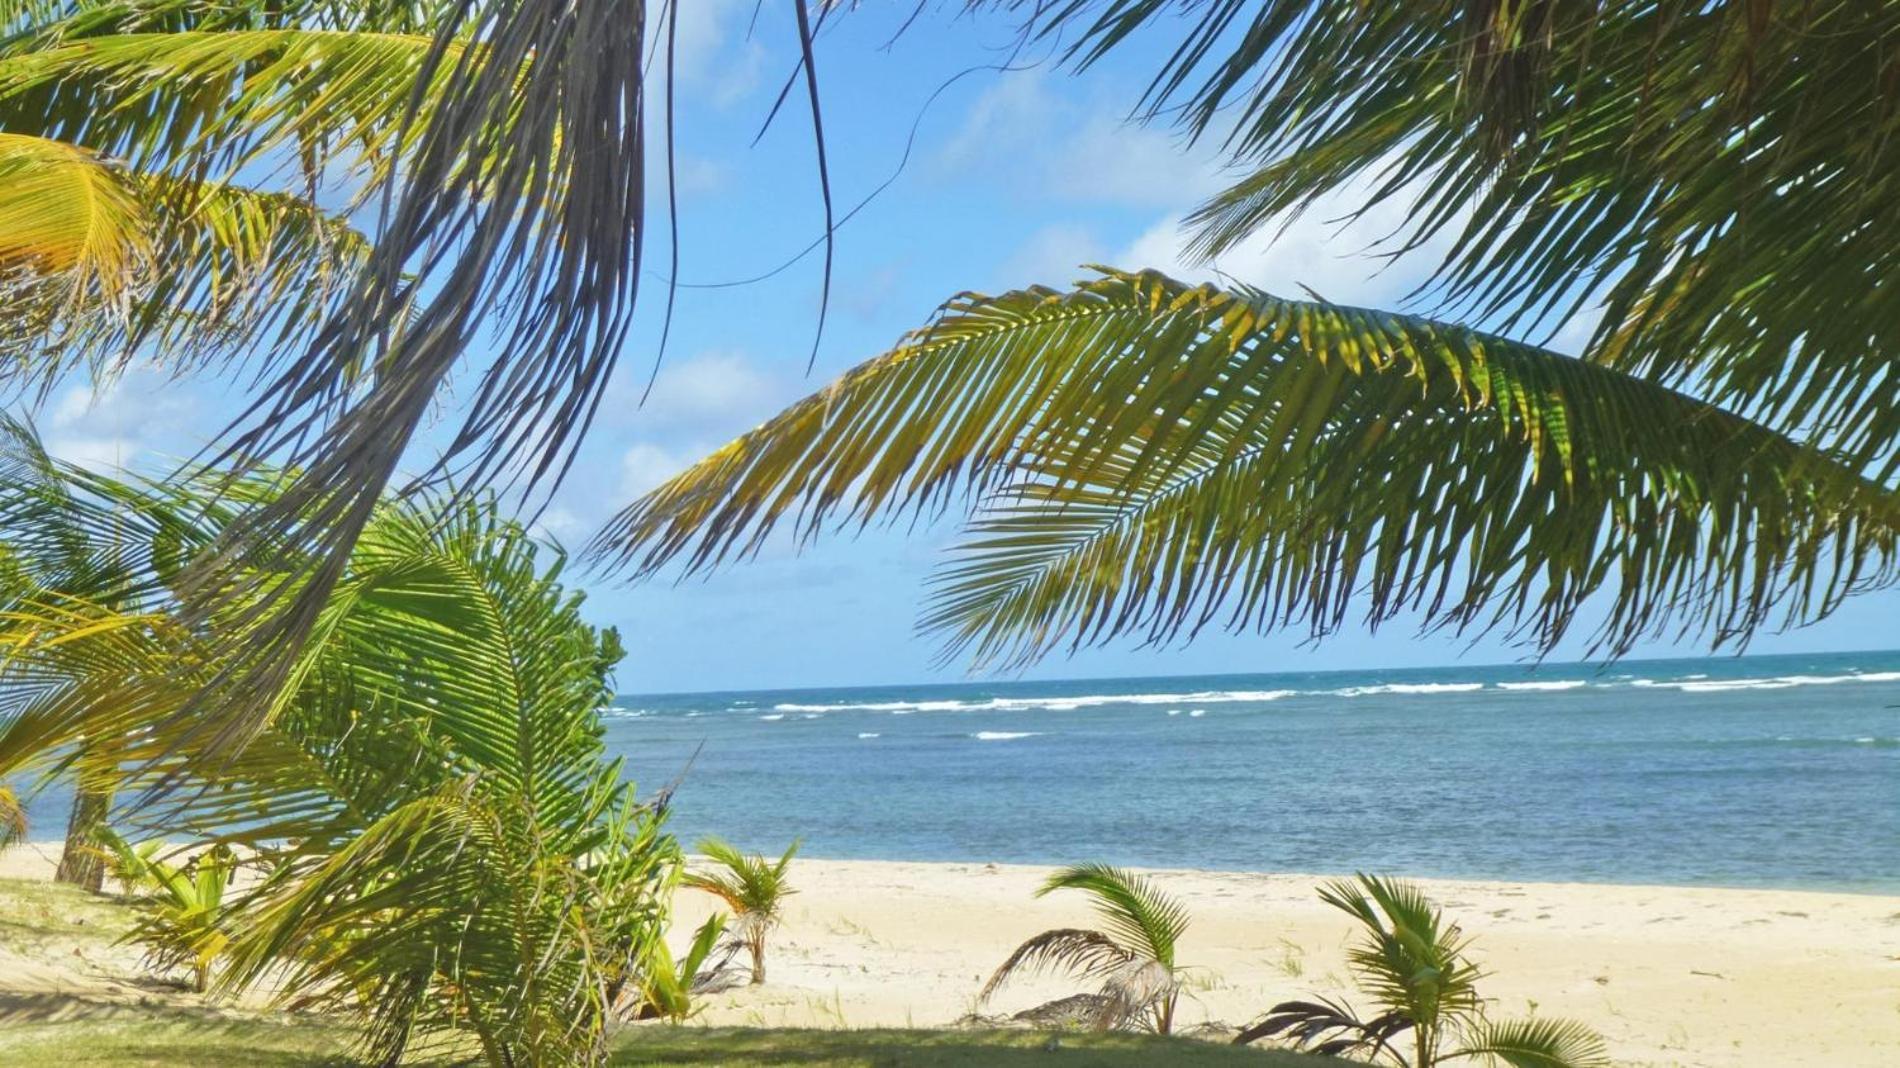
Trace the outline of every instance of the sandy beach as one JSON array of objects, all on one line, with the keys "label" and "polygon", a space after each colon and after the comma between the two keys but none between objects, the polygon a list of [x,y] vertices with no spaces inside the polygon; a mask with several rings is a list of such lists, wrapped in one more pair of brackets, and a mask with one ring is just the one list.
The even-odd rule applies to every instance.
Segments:
[{"label": "sandy beach", "polygon": [[[1482,987],[1501,1013],[1564,1015],[1602,1030],[1619,1065],[1890,1065],[1900,1063],[1900,897],[1784,891],[1425,880],[1429,890],[1476,940],[1474,955],[1492,974]],[[721,1024],[945,1025],[973,1010],[972,999],[990,972],[1021,939],[1051,927],[1088,925],[1090,910],[1078,895],[1031,896],[1048,869],[1025,866],[799,860],[787,923],[774,942],[767,986],[718,996],[704,1019]],[[1351,996],[1343,963],[1347,921],[1315,898],[1316,876],[1160,871],[1150,873],[1193,912],[1181,960],[1202,967],[1202,987],[1183,1011],[1184,1024],[1245,1022],[1276,1001],[1312,993]],[[1060,981],[1006,987],[985,1012],[1012,1012],[1074,990]],[[702,894],[680,897],[682,931],[708,910]]]},{"label": "sandy beach", "polygon": [[[1900,1063],[1900,897],[1768,890],[1424,880],[1424,885],[1475,940],[1474,956],[1491,974],[1482,987],[1500,1013],[1559,1015],[1583,1020],[1603,1032],[1619,1065],[1770,1065],[1884,1066]],[[792,872],[797,890],[768,956],[769,983],[712,996],[699,1020],[713,1025],[947,1026],[975,1010],[974,996],[995,965],[1024,937],[1054,926],[1087,926],[1092,916],[1079,895],[1031,896],[1047,868],[1007,865],[798,860]],[[1150,873],[1193,912],[1181,959],[1201,969],[1181,1025],[1242,1024],[1276,1001],[1311,994],[1352,997],[1342,958],[1348,924],[1313,895],[1319,876],[1158,871]],[[122,983],[137,954],[91,962],[0,947],[0,993],[95,992]],[[34,843],[0,853],[0,878],[49,878],[57,847]],[[1075,990],[1057,979],[1007,987],[982,1013],[1001,1016]],[[674,941],[681,942],[712,906],[705,895],[681,892]]]}]

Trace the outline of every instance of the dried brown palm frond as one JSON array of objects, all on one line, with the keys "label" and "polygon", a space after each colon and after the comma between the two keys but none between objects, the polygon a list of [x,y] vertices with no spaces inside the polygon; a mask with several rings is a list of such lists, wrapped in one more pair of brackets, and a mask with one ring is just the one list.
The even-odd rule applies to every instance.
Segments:
[{"label": "dried brown palm frond", "polygon": [[1104,929],[1055,928],[1027,939],[996,969],[977,997],[979,1007],[1017,975],[1047,970],[1067,974],[1098,985],[1091,1024],[1100,1031],[1142,1024],[1164,1035],[1170,1032],[1181,985],[1181,973],[1175,962],[1175,947],[1188,922],[1185,910],[1145,878],[1107,865],[1086,864],[1067,867],[1051,875],[1037,891],[1037,897],[1062,889],[1080,890],[1091,896]]}]

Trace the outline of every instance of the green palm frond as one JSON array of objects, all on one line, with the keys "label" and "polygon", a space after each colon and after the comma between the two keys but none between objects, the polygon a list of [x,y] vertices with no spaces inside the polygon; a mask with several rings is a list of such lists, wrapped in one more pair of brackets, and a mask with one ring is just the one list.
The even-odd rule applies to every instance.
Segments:
[{"label": "green palm frond", "polygon": [[1455,925],[1446,924],[1440,911],[1416,884],[1364,874],[1353,880],[1332,881],[1321,888],[1320,899],[1360,921],[1367,937],[1349,951],[1348,958],[1362,987],[1388,1009],[1399,1012],[1429,1035],[1476,1015],[1481,1007],[1475,984],[1483,975],[1466,957],[1467,940]]},{"label": "green palm frond", "polygon": [[27,839],[29,828],[25,807],[12,787],[0,784],[0,850]]},{"label": "green palm frond", "polygon": [[[293,472],[283,493],[227,532],[224,549],[208,560],[197,600],[219,601],[258,554],[283,543],[316,549],[306,582],[251,607],[256,632],[243,639],[254,659],[231,665],[200,709],[262,709],[281,688],[299,647],[310,639],[323,600],[346,570],[348,553],[369,522],[412,436],[478,334],[492,339],[458,432],[425,477],[453,474],[458,484],[480,483],[506,470],[533,485],[557,478],[569,443],[592,414],[631,317],[644,235],[646,0],[500,0],[459,9],[418,53],[411,41],[394,42],[405,92],[371,91],[375,117],[360,126],[392,136],[403,166],[369,171],[364,191],[385,197],[376,247],[348,293],[316,332],[313,345],[267,380],[243,422],[224,437],[218,459],[247,464],[267,458]],[[285,66],[274,82],[218,87],[244,106],[245,122],[279,132],[296,128]],[[260,715],[240,711],[204,726],[225,752],[256,734]],[[345,129],[357,129],[355,107],[330,107],[328,83],[358,84],[351,69],[317,81],[307,112],[340,111]],[[190,117],[149,138],[141,124],[134,141],[158,146],[204,142]],[[373,358],[380,367],[367,389],[356,389],[356,374]],[[205,59],[216,70],[231,46],[210,40]]]},{"label": "green palm frond", "polygon": [[[559,585],[560,568],[488,499],[383,501],[251,746],[211,761],[183,712],[232,655],[220,620],[191,620],[166,576],[188,570],[252,496],[268,499],[274,480],[127,481],[80,475],[44,457],[28,438],[0,455],[0,515],[72,515],[0,534],[24,563],[26,593],[0,612],[0,769],[64,769],[81,740],[88,768],[118,768],[121,787],[146,798],[158,786],[178,787],[125,819],[260,854],[263,881],[220,905],[216,953],[192,957],[227,992],[257,985],[266,975],[288,1001],[361,1019],[370,1053],[393,1059],[454,1034],[472,1034],[498,1058],[519,1063],[584,1063],[599,1059],[614,984],[637,972],[662,929],[679,849],[661,830],[665,814],[637,799],[619,761],[608,758],[596,709],[609,697],[616,642],[581,619],[579,600]],[[139,576],[99,579],[71,562],[98,558]],[[69,574],[120,602],[103,603],[57,588]],[[295,579],[296,559],[254,577],[263,589]],[[192,507],[190,498],[216,487],[238,496]],[[211,939],[179,937],[176,945],[212,949]],[[128,546],[121,556],[100,551],[93,540]],[[103,522],[123,500],[123,526]]]},{"label": "green palm frond", "polygon": [[719,867],[715,870],[687,871],[681,885],[715,895],[732,910],[737,940],[750,951],[752,984],[765,982],[765,952],[769,933],[780,923],[785,899],[796,891],[787,884],[787,871],[801,844],[795,839],[775,862],[762,855],[746,855],[729,843],[716,837],[706,837],[697,842],[696,849]]},{"label": "green palm frond", "polygon": [[1594,1031],[1580,1024],[1563,1020],[1538,1019],[1518,1021],[1485,1021],[1474,1024],[1466,1036],[1464,1045],[1442,1057],[1441,1062],[1469,1057],[1487,1063],[1501,1062],[1514,1068],[1607,1068],[1611,1063],[1603,1039]]},{"label": "green palm frond", "polygon": [[785,897],[797,892],[785,882],[788,869],[801,844],[796,839],[776,861],[760,855],[747,855],[731,844],[717,837],[707,836],[696,842],[695,850],[720,867],[717,871],[698,870],[687,873],[681,885],[716,895],[740,916],[761,916],[775,919],[783,907]]},{"label": "green palm frond", "polygon": [[692,998],[702,978],[702,969],[714,951],[717,941],[725,931],[726,917],[723,913],[714,913],[698,928],[684,955],[676,962],[664,938],[655,938],[649,943],[647,959],[642,961],[638,977],[640,1004],[636,1010],[636,1019],[661,1018],[677,1022],[689,1018],[695,1011]]},{"label": "green palm frond", "polygon": [[1103,864],[1082,864],[1068,867],[1051,874],[1037,891],[1039,897],[1061,889],[1079,890],[1089,894],[1106,929],[1129,953],[1157,961],[1170,970],[1174,969],[1176,945],[1188,926],[1187,910],[1145,877]]},{"label": "green palm frond", "polygon": [[[437,48],[433,34],[321,30],[290,27],[108,34],[0,54],[0,116],[16,129],[28,124],[50,139],[79,142],[142,173],[228,178],[248,169],[276,171],[290,165],[298,178],[352,190],[359,199],[417,146],[419,126],[403,120],[417,102],[425,124],[446,86],[447,72],[430,61]],[[451,62],[464,54],[464,45],[452,40],[442,46]]]},{"label": "green palm frond", "polygon": [[141,916],[127,938],[145,944],[151,962],[160,969],[184,967],[190,971],[195,992],[207,991],[214,965],[222,958],[231,941],[231,924],[225,896],[237,864],[234,852],[220,844],[202,852],[180,866],[154,856],[144,862],[149,892],[141,904]]},{"label": "green palm frond", "polygon": [[922,626],[979,662],[1023,663],[1059,646],[1103,642],[1128,633],[1159,643],[1216,623],[1238,631],[1302,625],[1315,637],[1333,632],[1361,607],[1372,626],[1409,612],[1457,631],[1501,628],[1544,651],[1562,639],[1593,597],[1607,605],[1593,644],[1617,655],[1648,634],[1700,635],[1721,646],[1772,625],[1820,618],[1852,592],[1900,578],[1900,495],[1836,461],[1726,411],[1631,376],[1485,333],[1409,316],[1180,283],[1154,273],[1109,273],[1066,294],[1040,288],[952,302],[936,322],[718,451],[625,510],[589,545],[593,558],[644,576],[678,559],[690,573],[757,550],[779,526],[805,539],[831,526],[938,509],[966,495],[977,503],[969,535],[937,577]]},{"label": "green palm frond", "polygon": [[1142,114],[1176,119],[1190,135],[1217,143],[1244,174],[1191,219],[1199,252],[1218,253],[1328,196],[1344,197],[1346,213],[1416,197],[1379,251],[1398,251],[1439,236],[1449,248],[1426,292],[1441,313],[1531,330],[1601,301],[1604,315],[1589,348],[1590,358],[1685,389],[1870,466],[1884,483],[1900,472],[1900,408],[1891,355],[1900,344],[1900,303],[1890,299],[1897,265],[1888,235],[1900,224],[1900,97],[1887,44],[1900,30],[1900,7],[1890,3],[1703,3],[1696,0],[1508,3],[1449,0],[1373,5],[1354,0],[1135,0],[1052,5],[1000,0],[1084,66],[1130,43],[1173,39],[1142,100]]},{"label": "green palm frond", "polygon": [[1105,1030],[1140,1023],[1162,1034],[1170,1033],[1181,986],[1180,970],[1176,964],[1176,947],[1189,922],[1184,908],[1144,877],[1101,864],[1078,864],[1053,872],[1036,891],[1038,897],[1060,890],[1079,890],[1090,896],[1104,930],[1063,928],[1045,931],[1025,941],[997,968],[978,995],[982,1004],[1018,973],[1054,969],[1100,984],[1093,1011],[1095,1028]]},{"label": "green palm frond", "polygon": [[0,372],[0,387],[13,390],[55,382],[82,364],[96,380],[111,376],[142,351],[174,373],[217,361],[244,360],[265,371],[271,355],[299,343],[329,310],[369,251],[368,241],[339,216],[324,213],[300,196],[264,192],[229,183],[138,173],[70,144],[17,134],[0,134],[0,283],[9,295],[16,349]]}]

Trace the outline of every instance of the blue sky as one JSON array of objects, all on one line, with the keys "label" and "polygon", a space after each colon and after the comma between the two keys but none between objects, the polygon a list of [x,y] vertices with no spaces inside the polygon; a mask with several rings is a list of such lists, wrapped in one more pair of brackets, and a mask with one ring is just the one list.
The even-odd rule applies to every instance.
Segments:
[{"label": "blue sky", "polygon": [[[840,232],[831,313],[815,372],[804,373],[819,305],[820,261],[816,254],[756,285],[681,291],[672,340],[651,402],[637,406],[653,355],[664,287],[650,276],[641,321],[572,475],[541,520],[547,533],[576,544],[617,508],[687,463],[892,342],[955,292],[1072,281],[1085,261],[1203,275],[1180,262],[1179,217],[1221,182],[1212,153],[1183,146],[1169,130],[1123,123],[1158,58],[1132,51],[1080,77],[1048,67],[968,74],[925,102],[961,70],[1006,62],[1014,38],[1004,20],[930,13],[886,48],[911,4],[871,5],[833,19],[819,53],[835,199],[844,211],[894,172],[915,122],[918,142],[899,178]],[[622,690],[647,691],[888,683],[960,677],[961,669],[933,667],[933,646],[911,634],[925,579],[955,524],[829,538],[798,556],[774,546],[761,559],[685,585],[590,586],[590,615],[621,628],[630,652],[619,673]],[[797,55],[786,10],[770,4],[748,37],[751,0],[697,0],[683,4],[678,77],[683,280],[702,283],[747,278],[776,267],[823,231],[811,137],[798,93],[756,147],[750,143]],[[1401,622],[1373,635],[1359,629],[1307,648],[1299,635],[1205,636],[1190,647],[1140,651],[1127,643],[1046,661],[1030,677],[1292,670],[1506,661],[1523,654],[1499,642],[1421,636]],[[213,381],[174,383],[137,371],[98,396],[80,385],[55,394],[37,416],[52,449],[83,463],[149,465],[190,452],[235,413],[233,390]],[[1331,300],[1393,307],[1431,262],[1431,248],[1379,273],[1358,251],[1404,213],[1394,202],[1345,232],[1329,225],[1323,204],[1275,240],[1259,239],[1219,263],[1226,274],[1292,295],[1304,284]],[[1757,639],[1756,653],[1894,646],[1900,591],[1855,600],[1833,618],[1803,631]],[[1703,648],[1655,645],[1635,655],[1695,655]],[[1575,347],[1588,323],[1565,329],[1554,344]]]}]

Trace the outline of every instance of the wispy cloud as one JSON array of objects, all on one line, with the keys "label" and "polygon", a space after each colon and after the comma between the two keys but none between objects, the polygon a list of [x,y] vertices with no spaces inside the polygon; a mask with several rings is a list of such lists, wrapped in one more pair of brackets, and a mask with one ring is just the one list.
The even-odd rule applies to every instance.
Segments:
[{"label": "wispy cloud", "polygon": [[99,470],[123,469],[158,456],[177,459],[199,447],[212,429],[205,427],[194,397],[156,369],[135,366],[104,385],[76,384],[58,393],[41,413],[43,441],[50,454],[75,464]]},{"label": "wispy cloud", "polygon": [[1001,179],[1021,193],[1067,204],[1101,204],[1148,208],[1174,207],[1210,194],[1220,187],[1222,176],[1212,151],[1188,146],[1167,125],[1127,122],[1108,101],[1086,101],[1055,91],[1049,80],[1063,76],[1038,70],[1003,75],[971,104],[959,129],[936,154],[935,167],[940,176],[954,180],[980,169],[988,180]]}]

